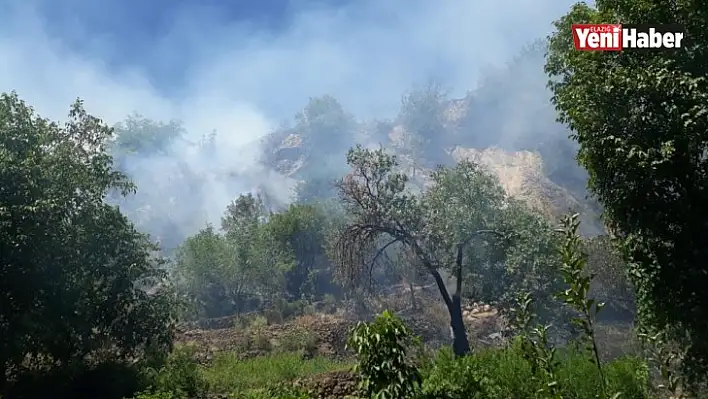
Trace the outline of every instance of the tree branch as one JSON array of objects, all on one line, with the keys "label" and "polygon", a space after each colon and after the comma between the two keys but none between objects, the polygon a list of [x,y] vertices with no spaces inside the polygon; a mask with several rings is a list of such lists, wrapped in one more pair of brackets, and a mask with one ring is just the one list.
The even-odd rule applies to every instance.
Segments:
[{"label": "tree branch", "polygon": [[484,234],[490,234],[495,235],[499,237],[505,237],[505,233],[498,230],[488,229],[481,229],[483,230],[478,230],[473,233],[459,244],[458,248],[466,246],[472,240],[478,236]]},{"label": "tree branch", "polygon": [[371,285],[372,274],[373,268],[375,264],[378,259],[385,251],[389,246],[395,243],[400,241],[400,239],[399,238],[395,238],[379,249],[375,255],[370,263],[369,268],[369,275],[370,283]]},{"label": "tree branch", "polygon": [[376,261],[383,253],[386,249],[386,248],[395,243],[400,241],[400,239],[399,238],[395,238],[379,249],[374,257],[371,262],[372,266]]},{"label": "tree branch", "polygon": [[432,268],[427,269],[433,277],[440,292],[441,296],[442,296],[446,306],[447,306],[449,310],[452,306],[452,300],[448,292],[445,284],[437,269]]}]

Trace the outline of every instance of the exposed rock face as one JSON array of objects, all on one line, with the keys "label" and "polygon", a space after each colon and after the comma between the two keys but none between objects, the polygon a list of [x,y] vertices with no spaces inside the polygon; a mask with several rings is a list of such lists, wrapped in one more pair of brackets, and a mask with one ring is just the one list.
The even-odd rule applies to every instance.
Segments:
[{"label": "exposed rock face", "polygon": [[486,168],[497,176],[508,195],[524,201],[530,206],[550,218],[557,218],[570,210],[581,213],[581,233],[588,236],[603,234],[603,228],[598,220],[598,216],[588,206],[577,199],[566,189],[553,182],[543,174],[543,161],[538,154],[527,151],[509,152],[494,148],[480,150],[469,148],[457,148],[450,153],[456,162],[465,159],[475,162]]},{"label": "exposed rock face", "polygon": [[272,165],[278,172],[286,176],[291,176],[301,168],[305,163],[309,156],[308,148],[304,144],[302,136],[292,133],[285,137],[278,147],[273,150],[274,160],[275,165]]}]

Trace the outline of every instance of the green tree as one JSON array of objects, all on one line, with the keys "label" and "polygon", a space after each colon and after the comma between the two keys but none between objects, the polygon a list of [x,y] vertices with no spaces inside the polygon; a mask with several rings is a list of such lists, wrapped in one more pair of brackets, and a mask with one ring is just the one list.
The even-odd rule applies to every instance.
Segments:
[{"label": "green tree", "polygon": [[267,210],[260,196],[254,196],[250,194],[240,196],[228,206],[225,215],[222,219],[222,228],[232,249],[232,258],[234,263],[240,265],[252,275],[251,296],[264,300],[271,300],[282,296],[285,285],[285,274],[294,268],[295,262],[293,250],[279,242],[273,231],[268,228],[268,222],[272,215]]},{"label": "green tree", "polygon": [[346,148],[356,127],[356,123],[353,117],[345,112],[341,104],[332,96],[326,95],[324,96],[311,98],[303,110],[296,115],[296,130],[305,138],[312,143],[319,144],[325,143],[330,147]]},{"label": "green tree", "polygon": [[277,241],[285,248],[291,251],[294,257],[295,265],[285,276],[287,291],[291,299],[300,299],[318,296],[334,288],[329,283],[331,276],[329,269],[330,263],[325,253],[324,242],[328,221],[325,214],[315,205],[293,204],[284,212],[273,214],[270,218],[266,227]]},{"label": "green tree", "polygon": [[[575,5],[569,13],[555,22],[556,31],[551,37],[546,67],[559,120],[570,127],[573,137],[580,145],[578,160],[590,173],[589,187],[604,207],[606,224],[625,251],[629,274],[636,289],[640,320],[644,328],[662,330],[688,350],[685,365],[696,376],[708,376],[708,296],[703,294],[707,283],[708,237],[708,161],[706,146],[708,139],[708,65],[705,61],[708,49],[708,8],[695,2],[670,2],[650,0],[617,1],[597,1],[597,8],[581,3]],[[688,47],[676,52],[578,52],[573,49],[570,26],[574,23],[617,23],[683,24],[690,39]]]},{"label": "green tree", "polygon": [[223,231],[232,236],[254,234],[258,227],[266,222],[269,214],[261,197],[249,193],[238,197],[228,205],[221,222],[221,227]]},{"label": "green tree", "polygon": [[286,282],[285,275],[294,267],[294,256],[292,250],[281,243],[267,223],[271,215],[267,211],[260,197],[249,194],[240,196],[228,206],[223,218],[221,232],[217,231],[209,225],[194,236],[187,238],[177,251],[176,264],[176,276],[184,292],[197,303],[200,315],[208,317],[222,316],[241,312],[247,302],[255,301],[261,303],[274,299],[282,294]]},{"label": "green tree", "polygon": [[518,292],[529,293],[534,300],[535,312],[542,322],[552,324],[555,328],[569,327],[565,319],[564,307],[560,301],[554,299],[553,294],[561,288],[562,282],[557,272],[562,262],[556,248],[560,245],[558,234],[554,234],[554,226],[542,215],[529,209],[524,202],[507,197],[504,208],[498,213],[497,229],[514,233],[512,242],[500,241],[470,245],[465,256],[468,260],[468,266],[465,270],[465,279],[470,282],[467,286],[471,296],[483,302],[491,304],[503,313],[513,309]]},{"label": "green tree", "polygon": [[324,96],[311,98],[303,110],[296,115],[294,131],[302,141],[300,149],[304,154],[304,163],[298,169],[294,177],[305,181],[304,186],[298,188],[298,194],[305,194],[299,199],[310,200],[314,196],[320,199],[330,194],[333,181],[339,178],[346,172],[346,168],[341,161],[342,157],[353,143],[358,126],[354,117],[346,112],[338,101],[333,96]]},{"label": "green tree", "polygon": [[216,317],[231,313],[237,306],[236,300],[241,297],[249,280],[247,273],[232,263],[229,245],[224,236],[219,234],[210,224],[195,235],[187,238],[176,252],[176,271],[179,285],[183,292],[196,306],[196,313],[208,317]]},{"label": "green tree", "polygon": [[169,146],[186,133],[181,123],[177,121],[171,121],[167,123],[160,122],[149,119],[136,113],[129,116],[123,121],[114,126],[115,135],[114,144],[114,150],[120,153],[135,153],[143,155],[154,153],[164,153],[169,150]]},{"label": "green tree", "polygon": [[14,93],[0,95],[0,280],[0,388],[5,388],[5,378],[13,379],[29,359],[33,366],[74,366],[107,359],[128,360],[143,359],[148,347],[169,350],[175,313],[154,248],[133,226],[117,208],[106,204],[103,199],[113,189],[125,194],[135,189],[126,176],[114,170],[106,148],[113,131],[100,120],[86,113],[79,99],[72,105],[67,124],[61,125],[40,117]]},{"label": "green tree", "polygon": [[[495,179],[476,165],[468,162],[461,162],[453,169],[440,168],[432,174],[433,186],[421,195],[416,195],[407,190],[407,176],[396,171],[396,159],[382,150],[372,151],[359,146],[349,151],[347,160],[353,171],[339,183],[340,197],[351,217],[339,232],[334,256],[342,271],[354,280],[364,271],[369,269],[389,246],[399,243],[408,247],[435,281],[450,315],[455,354],[462,355],[468,353],[470,349],[461,312],[461,299],[463,283],[464,253],[468,245],[480,239],[496,240],[502,234],[495,229],[506,200],[504,191]],[[448,270],[455,279],[455,290],[450,295],[440,270]],[[379,246],[382,237],[388,238],[388,243]]]},{"label": "green tree", "polygon": [[432,163],[442,163],[446,158],[445,149],[447,145],[446,138],[448,133],[445,127],[445,113],[447,105],[447,95],[438,84],[430,84],[422,88],[415,89],[403,96],[397,120],[405,130],[405,136],[402,143],[405,151],[415,166],[427,166],[421,156],[427,155]]}]

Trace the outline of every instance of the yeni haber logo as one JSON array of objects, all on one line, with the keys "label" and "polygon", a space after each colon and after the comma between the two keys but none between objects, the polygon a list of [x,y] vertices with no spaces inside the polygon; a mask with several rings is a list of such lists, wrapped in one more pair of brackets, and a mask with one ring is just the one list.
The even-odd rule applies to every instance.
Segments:
[{"label": "yeni haber logo", "polygon": [[572,31],[573,39],[576,50],[589,51],[612,51],[635,50],[674,50],[683,48],[685,44],[685,32],[682,26],[678,25],[633,25],[611,24],[572,24]]}]

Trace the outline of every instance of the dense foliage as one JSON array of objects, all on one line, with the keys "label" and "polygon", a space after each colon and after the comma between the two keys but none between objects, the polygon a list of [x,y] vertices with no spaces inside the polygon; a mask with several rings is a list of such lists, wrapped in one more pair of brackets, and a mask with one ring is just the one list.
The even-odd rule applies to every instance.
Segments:
[{"label": "dense foliage", "polygon": [[188,237],[176,252],[175,269],[178,285],[182,293],[192,300],[195,315],[208,318],[236,314],[283,300],[320,299],[325,292],[337,292],[337,287],[332,284],[328,269],[329,265],[324,253],[324,237],[327,221],[322,210],[311,205],[294,204],[281,213],[272,213],[266,210],[260,197],[249,194],[241,196],[228,206],[219,231],[210,224],[193,236]]},{"label": "dense foliage", "polygon": [[106,361],[136,361],[156,350],[163,353],[171,347],[170,327],[174,322],[174,314],[160,259],[154,256],[154,248],[143,234],[138,232],[118,208],[105,204],[104,199],[110,191],[127,192],[134,189],[124,175],[112,169],[111,160],[105,149],[113,131],[98,119],[87,114],[78,100],[71,108],[68,124],[61,126],[38,116],[13,93],[0,96],[0,312],[0,388],[5,389],[5,382],[16,378],[27,369],[37,370],[61,366],[68,372],[70,367],[76,371]]},{"label": "dense foliage", "polygon": [[[639,312],[643,326],[653,332],[662,331],[687,350],[685,363],[696,377],[704,377],[708,368],[708,297],[702,293],[708,280],[706,269],[708,230],[707,200],[708,164],[706,153],[708,138],[708,70],[705,62],[708,39],[708,9],[701,2],[629,1],[597,1],[597,9],[580,3],[555,23],[557,30],[551,39],[547,66],[553,97],[561,121],[569,126],[580,146],[578,159],[590,174],[589,187],[604,207],[607,225],[625,252],[631,278],[636,288]],[[572,44],[570,24],[606,22],[683,24],[692,42],[680,52],[633,52],[611,53],[574,51]]]}]

